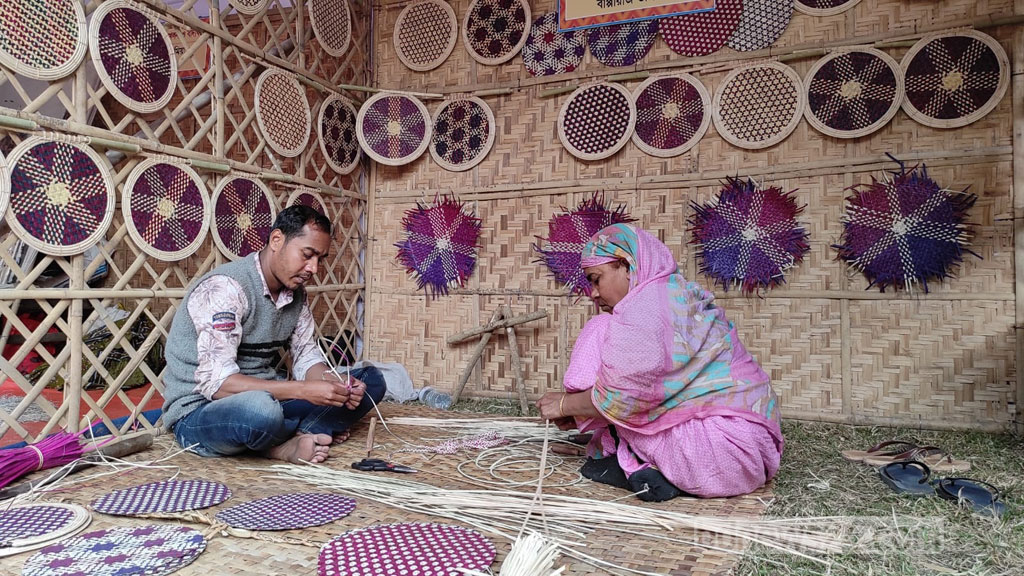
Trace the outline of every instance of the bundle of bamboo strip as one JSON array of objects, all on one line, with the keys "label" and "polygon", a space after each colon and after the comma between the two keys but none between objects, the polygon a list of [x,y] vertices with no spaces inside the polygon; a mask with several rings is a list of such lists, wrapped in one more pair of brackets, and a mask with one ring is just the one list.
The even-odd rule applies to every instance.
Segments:
[{"label": "bundle of bamboo strip", "polygon": [[[542,535],[532,532],[523,538],[517,539],[503,562],[498,576],[559,576],[566,570],[565,565],[554,570],[554,563],[559,551],[558,545],[546,540]],[[488,576],[490,575],[474,570],[458,569],[468,576]]]},{"label": "bundle of bamboo strip", "polygon": [[842,553],[851,545],[846,535],[837,534],[829,529],[834,523],[834,518],[810,518],[776,519],[701,517],[663,510],[561,495],[545,495],[538,501],[535,494],[502,490],[450,490],[404,479],[361,474],[319,466],[274,465],[270,467],[274,478],[299,481],[374,501],[411,512],[446,518],[513,541],[517,540],[521,522],[525,530],[544,533],[562,554],[613,573],[653,574],[616,565],[584,553],[587,535],[597,530],[613,531],[629,535],[688,544],[735,553],[741,551],[725,549],[680,537],[680,533],[705,531],[768,547],[827,565],[832,563],[822,555]]}]

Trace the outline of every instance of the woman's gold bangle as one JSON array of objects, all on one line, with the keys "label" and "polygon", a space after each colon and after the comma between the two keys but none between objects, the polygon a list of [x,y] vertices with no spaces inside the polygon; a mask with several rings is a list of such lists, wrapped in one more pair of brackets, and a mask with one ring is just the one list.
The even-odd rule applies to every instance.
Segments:
[{"label": "woman's gold bangle", "polygon": [[559,406],[559,413],[560,417],[564,417],[565,416],[563,408],[563,404],[566,397],[566,393],[563,393],[560,399]]}]

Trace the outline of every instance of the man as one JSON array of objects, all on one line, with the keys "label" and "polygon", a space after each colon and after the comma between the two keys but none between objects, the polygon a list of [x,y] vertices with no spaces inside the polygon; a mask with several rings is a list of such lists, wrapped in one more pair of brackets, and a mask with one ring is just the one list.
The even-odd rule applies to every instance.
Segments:
[{"label": "man", "polygon": [[[322,462],[328,457],[330,444],[347,440],[349,427],[373,408],[371,401],[380,403],[386,388],[380,371],[372,367],[352,371],[352,379],[330,372],[317,345],[313,318],[307,303],[304,287],[317,273],[328,252],[331,236],[330,220],[309,207],[298,205],[283,210],[276,220],[266,246],[258,253],[221,266],[202,277],[187,293],[174,318],[166,346],[164,426],[173,431],[177,442],[203,456],[221,456],[252,452],[291,462]],[[292,380],[282,380],[277,373],[278,350],[285,345],[290,346]]]}]

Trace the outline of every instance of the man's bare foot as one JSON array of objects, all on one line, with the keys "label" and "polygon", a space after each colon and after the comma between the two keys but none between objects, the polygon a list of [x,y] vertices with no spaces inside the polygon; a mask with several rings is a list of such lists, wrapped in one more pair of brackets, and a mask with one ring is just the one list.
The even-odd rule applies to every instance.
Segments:
[{"label": "man's bare foot", "polygon": [[268,457],[297,464],[304,462],[319,463],[324,461],[328,458],[331,436],[324,434],[307,434],[299,433],[284,443],[270,449],[267,453]]},{"label": "man's bare foot", "polygon": [[341,444],[348,440],[350,436],[350,432],[344,431],[333,436],[333,444],[336,445]]}]

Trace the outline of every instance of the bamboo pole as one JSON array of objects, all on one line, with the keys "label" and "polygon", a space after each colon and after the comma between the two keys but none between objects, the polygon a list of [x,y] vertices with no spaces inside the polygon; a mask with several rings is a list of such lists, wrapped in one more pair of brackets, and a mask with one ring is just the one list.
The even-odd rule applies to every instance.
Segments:
[{"label": "bamboo pole", "polygon": [[[462,373],[455,389],[452,399],[452,404],[457,403],[471,375],[490,339],[492,334],[491,330],[481,334],[481,339],[474,348],[470,355],[469,361]],[[503,313],[500,306],[492,314],[489,324],[493,324],[502,318]]]},{"label": "bamboo pole", "polygon": [[502,329],[546,318],[549,313],[545,310],[541,310],[528,314],[503,318],[496,321],[492,321],[483,326],[467,330],[450,337],[445,342],[450,346],[463,342],[470,339],[475,336],[482,335],[498,329]]},{"label": "bamboo pole", "polygon": [[[216,69],[213,93],[207,92],[202,93],[207,96],[206,100],[213,106],[216,118],[215,155],[220,158],[225,158],[227,155],[225,143],[226,127],[225,84],[224,72],[225,66],[223,40],[220,36],[213,36],[214,45],[213,64]],[[222,28],[219,4],[210,6],[210,14],[211,24],[218,29]]]},{"label": "bamboo pole", "polygon": [[[518,344],[514,326],[510,325],[505,328],[511,353],[512,367],[518,390],[521,412],[523,416],[527,416],[529,412],[526,387],[522,364],[518,349]],[[508,305],[502,305],[503,313],[506,318],[512,318],[512,311]]]},{"label": "bamboo pole", "polygon": [[1011,97],[1012,105],[1013,167],[1013,181],[1011,189],[1013,210],[1014,265],[1015,277],[1015,327],[1016,347],[1015,351],[1016,379],[1015,409],[1013,415],[1015,428],[1017,433],[1024,431],[1024,219],[1024,160],[1024,82],[1024,33],[1019,29],[1014,33],[1013,52],[1013,68]]}]

